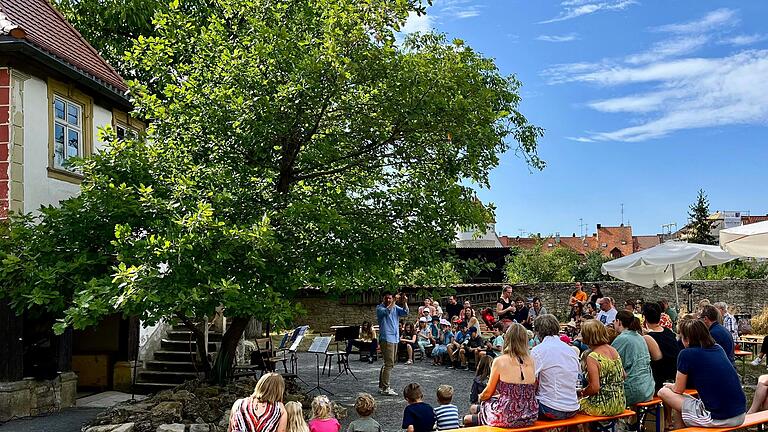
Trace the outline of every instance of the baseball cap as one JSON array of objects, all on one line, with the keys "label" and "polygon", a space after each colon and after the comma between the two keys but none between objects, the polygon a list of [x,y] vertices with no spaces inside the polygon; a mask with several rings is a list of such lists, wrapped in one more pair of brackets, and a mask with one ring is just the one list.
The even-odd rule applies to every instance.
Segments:
[{"label": "baseball cap", "polygon": [[444,319],[441,319],[440,322],[441,326],[442,325],[450,326],[451,324],[448,320]]},{"label": "baseball cap", "polygon": [[428,322],[428,319],[425,317],[420,317],[419,320],[419,322]]}]

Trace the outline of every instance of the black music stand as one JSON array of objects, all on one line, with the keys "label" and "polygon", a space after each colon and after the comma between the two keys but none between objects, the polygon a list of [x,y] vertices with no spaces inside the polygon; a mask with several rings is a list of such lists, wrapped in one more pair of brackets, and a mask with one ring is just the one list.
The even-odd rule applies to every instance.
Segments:
[{"label": "black music stand", "polygon": [[337,361],[340,369],[338,375],[331,381],[334,381],[339,378],[342,374],[351,374],[356,381],[357,378],[349,366],[349,354],[346,349],[346,344],[343,350],[339,350],[339,342],[344,342],[353,341],[359,338],[360,332],[360,326],[347,326],[345,327],[340,327],[335,329],[335,336]]},{"label": "black music stand", "polygon": [[320,370],[319,357],[321,354],[325,355],[330,344],[331,340],[331,336],[323,337],[318,335],[313,341],[308,351],[310,353],[314,353],[316,356],[316,371],[317,381],[316,386],[307,391],[305,394],[308,395],[317,389],[318,394],[322,394],[324,390],[329,396],[334,394],[320,385]]}]

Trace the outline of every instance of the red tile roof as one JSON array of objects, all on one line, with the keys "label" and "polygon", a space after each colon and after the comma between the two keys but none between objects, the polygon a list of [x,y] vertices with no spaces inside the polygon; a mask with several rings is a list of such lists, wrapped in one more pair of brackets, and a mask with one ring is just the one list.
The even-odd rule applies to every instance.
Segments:
[{"label": "red tile roof", "polygon": [[125,92],[127,87],[122,78],[74,28],[65,19],[47,0],[0,0],[0,9],[11,23],[24,31],[26,40],[36,47],[60,59],[90,76],[112,87],[121,92]]},{"label": "red tile roof", "polygon": [[741,221],[743,225],[745,225],[759,222],[768,221],[768,215],[756,215],[752,216],[741,216]]},{"label": "red tile roof", "polygon": [[650,248],[661,244],[661,238],[657,235],[644,235],[640,236],[633,236],[634,244],[634,252],[636,252]]}]

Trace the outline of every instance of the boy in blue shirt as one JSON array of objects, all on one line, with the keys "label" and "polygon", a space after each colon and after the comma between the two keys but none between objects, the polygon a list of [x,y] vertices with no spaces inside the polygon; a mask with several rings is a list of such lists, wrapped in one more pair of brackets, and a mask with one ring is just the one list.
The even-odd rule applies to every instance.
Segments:
[{"label": "boy in blue shirt", "polygon": [[402,428],[408,432],[428,432],[433,431],[436,420],[434,409],[428,404],[423,401],[423,391],[418,383],[411,383],[406,385],[403,391],[403,395],[408,404],[405,408],[403,417]]},{"label": "boy in blue shirt", "polygon": [[466,323],[462,322],[458,322],[453,324],[454,332],[454,341],[448,346],[447,351],[450,358],[451,364],[450,369],[456,368],[459,363],[458,353],[463,343],[467,336],[466,331]]}]

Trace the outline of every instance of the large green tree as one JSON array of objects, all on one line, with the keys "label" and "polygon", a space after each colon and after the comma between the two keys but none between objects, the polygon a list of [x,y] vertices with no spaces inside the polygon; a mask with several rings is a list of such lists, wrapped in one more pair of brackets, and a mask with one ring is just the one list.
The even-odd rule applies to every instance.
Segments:
[{"label": "large green tree", "polygon": [[81,195],[44,211],[38,220],[23,219],[14,223],[7,238],[14,247],[0,251],[2,292],[19,310],[35,305],[63,314],[58,329],[68,325],[83,328],[116,311],[151,321],[178,318],[195,332],[202,355],[206,347],[194,323],[222,304],[231,322],[211,370],[217,379],[230,367],[237,343],[250,317],[271,321],[289,318],[297,308],[293,296],[301,286],[339,293],[396,285],[426,274],[445,274],[442,253],[453,240],[458,226],[483,226],[492,218],[465,184],[488,185],[488,174],[511,144],[533,168],[544,167],[535,150],[543,130],[529,123],[518,109],[520,84],[514,76],[502,76],[494,63],[460,41],[433,34],[409,36],[402,45],[395,44],[395,34],[415,6],[409,0],[211,0],[204,14],[180,0],[154,15],[155,35],[138,39],[125,64],[139,76],[153,76],[152,83],[131,83],[138,114],[151,121],[148,141],[113,142],[109,149],[81,164],[85,175]]},{"label": "large green tree", "polygon": [[551,250],[546,250],[541,240],[535,247],[524,249],[515,247],[507,258],[505,269],[506,280],[511,283],[567,282],[575,280],[575,275],[581,260],[580,255],[571,249],[564,247],[557,247]]},{"label": "large green tree", "polygon": [[710,233],[713,225],[709,218],[709,203],[707,196],[703,190],[699,190],[696,201],[690,205],[688,214],[690,222],[687,227],[687,242],[711,245],[716,244],[715,236]]}]

